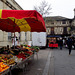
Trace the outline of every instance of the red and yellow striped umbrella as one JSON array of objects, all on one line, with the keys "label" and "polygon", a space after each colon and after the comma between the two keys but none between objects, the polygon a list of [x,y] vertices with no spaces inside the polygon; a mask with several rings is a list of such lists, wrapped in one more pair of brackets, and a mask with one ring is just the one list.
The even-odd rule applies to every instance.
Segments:
[{"label": "red and yellow striped umbrella", "polygon": [[28,31],[33,32],[46,32],[46,29],[44,21],[42,17],[37,11],[33,10],[0,10],[0,29],[7,32],[19,32],[24,31],[24,32]]}]

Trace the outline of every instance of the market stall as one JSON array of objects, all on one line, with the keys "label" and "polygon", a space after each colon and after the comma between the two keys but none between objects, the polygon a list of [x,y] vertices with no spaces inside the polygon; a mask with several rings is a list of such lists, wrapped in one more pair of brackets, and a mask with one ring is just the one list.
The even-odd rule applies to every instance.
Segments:
[{"label": "market stall", "polygon": [[[34,32],[46,32],[46,29],[44,21],[42,17],[37,11],[33,10],[0,10],[0,29],[7,32],[11,32],[14,33],[14,37],[15,36],[15,32],[19,32],[23,31],[25,32],[29,31]],[[1,75],[4,74],[8,74],[6,73],[10,72],[10,75],[12,75],[11,70],[15,68],[17,66],[22,65],[23,69],[23,73],[24,73],[24,69],[26,64],[25,63],[30,59],[28,58],[34,57],[32,56],[36,53],[34,52],[38,52],[39,49],[36,49],[31,47],[31,48],[24,46],[26,45],[17,46],[15,49],[15,42],[14,45],[14,49],[10,48],[9,51],[7,47],[6,49],[5,47],[0,49],[0,64],[3,66],[0,66],[0,73]]]},{"label": "market stall", "polygon": [[[15,32],[22,32],[20,31],[28,32],[26,31],[35,32],[46,32],[46,29],[44,21],[42,17],[37,11],[33,10],[0,10],[0,29],[7,32],[13,32],[15,37]],[[15,39],[14,41],[14,46],[15,44]]]},{"label": "market stall", "polygon": [[11,48],[8,50],[6,50],[2,49],[4,48],[0,49],[0,74],[3,75],[8,73],[9,71],[10,73],[10,75],[12,75],[11,70],[12,70],[17,67],[20,67],[21,66],[23,70],[23,72],[26,67],[27,62],[28,64],[28,60],[32,58],[33,60],[34,58],[35,51],[36,52],[40,51],[39,50],[39,48],[38,47],[34,47],[33,49],[33,47],[29,47],[25,45],[22,46],[24,47],[18,46],[17,49],[13,50]]},{"label": "market stall", "polygon": [[49,35],[47,36],[48,42],[48,47],[54,48],[58,48],[58,41],[59,37],[60,37],[62,36],[54,35]]},{"label": "market stall", "polygon": [[52,48],[56,47],[57,48],[58,47],[58,43],[56,42],[56,38],[54,37],[52,38],[50,38],[49,41],[49,47],[54,47]]}]

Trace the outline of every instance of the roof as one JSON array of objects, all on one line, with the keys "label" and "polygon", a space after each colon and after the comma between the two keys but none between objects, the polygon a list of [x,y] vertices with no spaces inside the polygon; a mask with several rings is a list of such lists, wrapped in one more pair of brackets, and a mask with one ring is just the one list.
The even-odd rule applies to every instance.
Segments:
[{"label": "roof", "polygon": [[51,16],[49,17],[44,17],[44,19],[51,20],[58,20],[56,21],[65,20],[70,20],[70,19],[65,17],[59,16]]}]

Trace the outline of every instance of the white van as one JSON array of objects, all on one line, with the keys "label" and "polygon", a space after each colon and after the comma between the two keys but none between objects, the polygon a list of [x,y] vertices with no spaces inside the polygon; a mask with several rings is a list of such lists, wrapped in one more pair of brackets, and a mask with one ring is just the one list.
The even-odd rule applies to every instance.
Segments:
[{"label": "white van", "polygon": [[32,32],[32,45],[35,46],[45,47],[46,45],[46,32]]}]

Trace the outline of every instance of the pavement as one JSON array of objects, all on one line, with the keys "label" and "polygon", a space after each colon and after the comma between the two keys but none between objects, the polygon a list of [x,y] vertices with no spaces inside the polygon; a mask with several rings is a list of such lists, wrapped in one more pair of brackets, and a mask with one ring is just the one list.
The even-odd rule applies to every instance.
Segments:
[{"label": "pavement", "polygon": [[[24,75],[75,75],[75,50],[72,50],[72,52],[70,56],[67,48],[63,48],[61,51],[59,48],[54,49],[46,48],[47,49],[42,49],[38,52],[38,56],[36,53],[34,56],[34,60],[30,60],[30,61],[27,67],[26,71]],[[17,73],[13,75],[23,75],[22,71],[19,72],[19,69],[18,72],[15,70]]]},{"label": "pavement", "polygon": [[53,56],[54,54],[54,75],[75,75],[75,50],[72,50],[72,52],[70,56],[68,50],[69,49],[63,48],[63,50],[58,50],[60,49],[54,50],[53,54],[54,52]]}]

